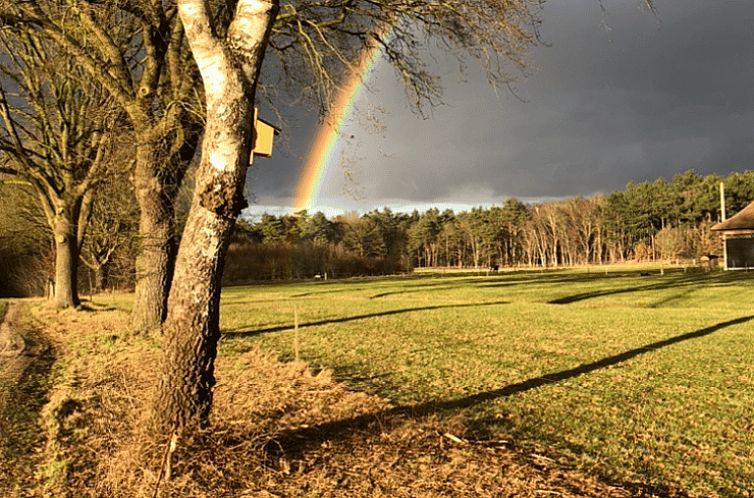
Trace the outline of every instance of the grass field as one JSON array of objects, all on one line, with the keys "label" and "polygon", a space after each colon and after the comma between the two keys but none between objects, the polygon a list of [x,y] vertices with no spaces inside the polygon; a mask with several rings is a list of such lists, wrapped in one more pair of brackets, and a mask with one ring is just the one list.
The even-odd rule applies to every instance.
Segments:
[{"label": "grass field", "polygon": [[[223,295],[221,355],[233,355],[260,345],[277,352],[284,360],[298,356],[315,367],[328,367],[351,388],[381,395],[398,407],[421,413],[462,415],[477,439],[503,440],[623,485],[646,483],[659,490],[679,489],[696,496],[754,496],[754,310],[750,304],[754,288],[752,273],[669,271],[642,276],[638,270],[509,272],[491,276],[441,275],[272,284],[227,288]],[[293,330],[294,315],[298,315],[299,333]]]}]

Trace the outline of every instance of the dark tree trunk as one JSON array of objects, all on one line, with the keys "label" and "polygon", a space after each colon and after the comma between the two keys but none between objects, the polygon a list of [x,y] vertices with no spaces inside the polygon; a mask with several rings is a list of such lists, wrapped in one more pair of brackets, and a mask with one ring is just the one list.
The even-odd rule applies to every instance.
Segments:
[{"label": "dark tree trunk", "polygon": [[139,229],[140,233],[140,245],[135,264],[136,270],[136,279],[135,298],[131,316],[131,328],[138,331],[155,329],[160,326],[166,314],[166,307],[172,276],[174,260],[174,206],[175,194],[171,191],[167,191],[155,170],[158,166],[156,148],[148,145],[142,145],[137,148],[137,161],[134,178],[137,201],[140,209]]}]

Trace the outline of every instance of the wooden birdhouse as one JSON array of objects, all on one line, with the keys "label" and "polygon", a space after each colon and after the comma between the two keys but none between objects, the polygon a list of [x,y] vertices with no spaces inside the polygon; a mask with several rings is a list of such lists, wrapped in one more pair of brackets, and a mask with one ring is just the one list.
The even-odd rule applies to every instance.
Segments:
[{"label": "wooden birdhouse", "polygon": [[252,152],[253,156],[264,157],[271,157],[273,149],[274,136],[279,135],[281,130],[273,125],[259,118],[258,117],[258,109],[255,108],[254,115],[254,134],[252,148]]}]

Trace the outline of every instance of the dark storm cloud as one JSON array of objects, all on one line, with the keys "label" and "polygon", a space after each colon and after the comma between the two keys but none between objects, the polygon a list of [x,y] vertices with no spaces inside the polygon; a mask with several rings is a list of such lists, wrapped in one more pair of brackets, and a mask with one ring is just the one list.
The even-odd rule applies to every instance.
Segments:
[{"label": "dark storm cloud", "polygon": [[[528,198],[578,195],[621,188],[626,182],[653,179],[693,168],[701,174],[754,168],[754,1],[657,0],[658,19],[631,0],[603,0],[604,12],[597,0],[560,0],[547,3],[542,34],[547,45],[532,51],[530,76],[517,82],[517,93],[525,98],[524,104],[502,89],[499,101],[480,74],[468,74],[468,82],[462,85],[451,61],[439,56],[438,72],[445,76],[447,106],[436,109],[426,121],[406,111],[404,92],[384,66],[371,82],[375,92],[367,96],[360,109],[376,106],[386,109],[384,137],[354,123],[348,131],[356,137],[346,156],[351,155],[351,171],[363,190],[363,202],[369,207],[391,202],[499,202],[505,195]],[[291,151],[285,156],[261,163],[253,178],[259,202],[288,204],[311,131],[312,119],[293,119],[290,129]],[[344,188],[336,171],[323,193],[324,201],[336,202]]]}]

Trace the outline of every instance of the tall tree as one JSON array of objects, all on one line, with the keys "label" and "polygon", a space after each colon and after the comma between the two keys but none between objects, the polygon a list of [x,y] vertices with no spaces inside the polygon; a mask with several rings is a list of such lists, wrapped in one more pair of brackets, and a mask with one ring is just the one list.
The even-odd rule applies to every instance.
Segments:
[{"label": "tall tree", "polygon": [[754,171],[746,171],[728,174],[724,179],[727,216],[728,218],[741,210],[754,200]]},{"label": "tall tree", "polygon": [[168,315],[163,328],[166,340],[162,376],[155,403],[154,419],[157,428],[174,430],[206,424],[212,402],[212,389],[214,385],[214,364],[219,336],[219,296],[224,258],[234,222],[245,205],[243,189],[251,151],[257,81],[273,23],[279,9],[278,1],[240,0],[227,27],[216,25],[207,2],[202,0],[178,0],[178,10],[205,86],[206,106],[206,126],[201,159],[196,176],[196,187],[176,263],[175,279],[169,298]]},{"label": "tall tree", "polygon": [[439,234],[442,228],[440,214],[438,208],[431,208],[422,214],[417,222],[412,225],[408,234],[408,240],[410,249],[417,254],[419,266],[430,267],[437,266],[437,258],[440,246]]},{"label": "tall tree", "polygon": [[322,245],[335,240],[335,231],[331,223],[321,211],[319,211],[310,216],[307,216],[301,228],[300,235],[301,239],[307,241],[311,241],[316,244]]},{"label": "tall tree", "polygon": [[354,214],[350,214],[340,218],[342,225],[342,242],[347,249],[357,254],[363,258],[381,258],[385,256],[387,252],[387,248],[381,233],[379,225],[375,222],[373,218],[366,216],[360,217]]},{"label": "tall tree", "polygon": [[45,40],[26,32],[16,33],[5,31],[0,36],[2,81],[0,85],[0,117],[2,124],[0,135],[0,154],[4,161],[2,172],[22,178],[33,187],[53,236],[55,251],[55,305],[60,308],[79,306],[77,283],[79,255],[89,217],[94,187],[104,176],[113,129],[117,124],[118,116],[107,93],[96,82],[92,82],[70,54]]},{"label": "tall tree", "polygon": [[284,240],[285,234],[284,226],[281,220],[276,216],[264,213],[261,218],[260,222],[256,226],[262,236],[263,243],[272,243]]},{"label": "tall tree", "polygon": [[396,214],[386,207],[381,211],[375,210],[365,215],[365,217],[371,220],[377,228],[384,246],[386,260],[389,267],[385,269],[392,272],[404,269],[409,265],[406,264],[407,254],[407,239],[406,232],[407,216],[404,214]]},{"label": "tall tree", "polygon": [[522,249],[521,244],[523,226],[529,215],[527,207],[524,203],[514,198],[507,198],[503,205],[500,217],[504,227],[505,235],[503,263],[510,265],[518,261]]}]

